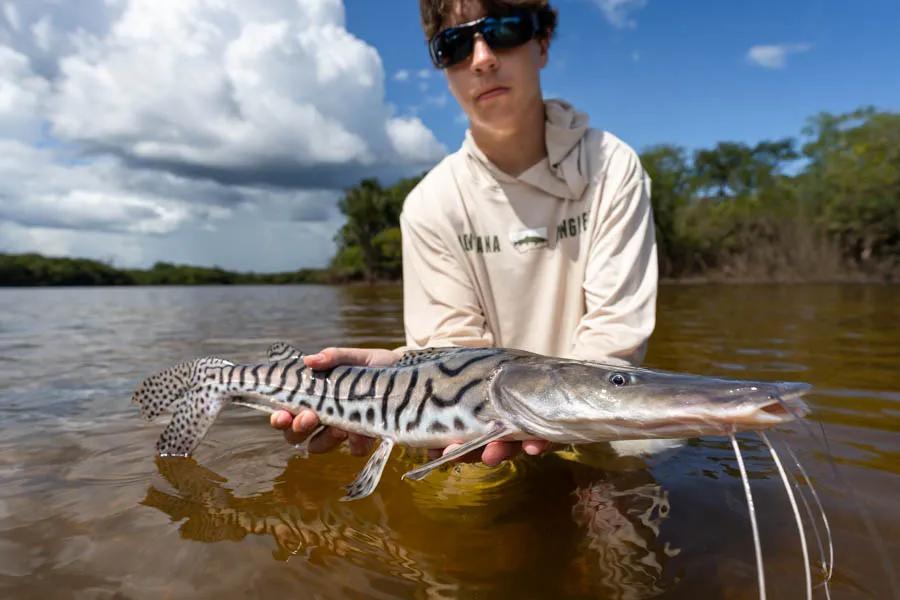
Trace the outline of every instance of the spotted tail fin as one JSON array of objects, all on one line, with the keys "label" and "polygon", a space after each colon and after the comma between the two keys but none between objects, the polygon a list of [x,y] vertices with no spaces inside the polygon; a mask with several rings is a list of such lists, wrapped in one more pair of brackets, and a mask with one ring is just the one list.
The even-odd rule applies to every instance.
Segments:
[{"label": "spotted tail fin", "polygon": [[201,379],[205,374],[206,367],[217,367],[231,365],[229,361],[217,358],[207,357],[183,362],[171,368],[162,371],[143,380],[132,396],[132,402],[138,405],[142,416],[148,420],[153,420],[166,410],[175,402],[183,397],[194,386],[202,383]]},{"label": "spotted tail fin", "polygon": [[184,362],[145,379],[134,393],[132,401],[139,405],[143,417],[151,421],[167,409],[174,408],[174,415],[157,442],[157,450],[160,455],[188,455],[200,442],[222,408],[224,398],[214,385],[209,385],[221,367],[232,365],[229,361],[217,358],[202,358]]}]

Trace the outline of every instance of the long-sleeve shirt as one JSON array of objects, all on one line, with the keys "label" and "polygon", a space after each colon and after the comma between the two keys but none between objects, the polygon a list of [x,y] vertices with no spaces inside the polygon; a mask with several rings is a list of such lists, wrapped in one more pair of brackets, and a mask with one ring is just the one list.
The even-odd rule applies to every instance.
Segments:
[{"label": "long-sleeve shirt", "polygon": [[615,363],[639,363],[655,324],[657,260],[649,181],[635,152],[612,134],[587,127],[587,117],[564,102],[545,102],[547,157],[517,176],[510,176],[491,163],[467,132],[463,146],[436,166],[407,197],[401,217],[403,253],[404,315],[407,348],[446,346],[495,346],[521,349],[542,354]]}]

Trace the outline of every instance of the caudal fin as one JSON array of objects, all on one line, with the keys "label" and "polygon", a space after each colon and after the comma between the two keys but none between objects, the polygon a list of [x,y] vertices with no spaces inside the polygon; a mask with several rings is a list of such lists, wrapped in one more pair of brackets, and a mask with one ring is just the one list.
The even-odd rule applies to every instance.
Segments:
[{"label": "caudal fin", "polygon": [[202,378],[207,376],[206,367],[218,367],[232,365],[229,361],[218,358],[209,357],[186,361],[144,379],[133,394],[132,402],[138,405],[142,416],[148,420],[153,420],[166,410],[176,401],[183,397],[194,386],[203,383]]},{"label": "caudal fin", "polygon": [[223,406],[223,399],[222,395],[203,388],[189,390],[183,399],[177,403],[175,413],[157,442],[157,453],[162,456],[188,456],[201,441],[216,418]]},{"label": "caudal fin", "polygon": [[216,383],[219,368],[233,364],[223,359],[209,357],[184,362],[145,379],[134,393],[132,401],[139,406],[143,417],[151,421],[169,408],[175,408],[175,413],[157,443],[157,452],[162,455],[188,455],[200,442],[222,408],[223,398],[214,385],[206,385]]}]

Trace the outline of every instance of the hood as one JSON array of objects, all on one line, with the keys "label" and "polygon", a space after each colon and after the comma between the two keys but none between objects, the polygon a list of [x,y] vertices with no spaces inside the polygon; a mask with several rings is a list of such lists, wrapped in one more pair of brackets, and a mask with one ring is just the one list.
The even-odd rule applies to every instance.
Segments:
[{"label": "hood", "polygon": [[553,196],[572,199],[580,199],[589,182],[588,156],[585,135],[588,130],[588,115],[576,110],[569,104],[561,100],[546,100],[545,105],[545,136],[547,151],[546,157],[516,177],[510,175],[504,172],[491,162],[477,146],[470,130],[466,131],[463,149],[468,156],[479,163],[500,181],[519,181],[535,187]]}]

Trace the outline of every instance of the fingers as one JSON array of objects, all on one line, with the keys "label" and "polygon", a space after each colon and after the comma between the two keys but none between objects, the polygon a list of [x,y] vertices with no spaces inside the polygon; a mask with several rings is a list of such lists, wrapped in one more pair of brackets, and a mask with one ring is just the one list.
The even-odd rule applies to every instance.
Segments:
[{"label": "fingers", "polygon": [[[475,449],[456,459],[454,462],[459,462],[472,463],[480,461],[480,449]],[[449,445],[441,451],[437,449],[435,458],[455,450],[462,445],[458,443],[454,443]],[[431,456],[431,451],[429,451],[429,456]]]},{"label": "fingers", "polygon": [[281,430],[284,430],[290,427],[293,420],[293,415],[286,411],[280,410],[270,415],[270,423],[273,428]]},{"label": "fingers", "polygon": [[272,427],[283,431],[285,439],[292,444],[298,444],[303,442],[306,438],[319,424],[319,420],[315,412],[308,410],[301,411],[298,415],[294,416],[290,413],[284,410],[273,413],[270,417],[270,423]]},{"label": "fingers", "polygon": [[511,458],[520,452],[522,448],[521,444],[517,442],[498,441],[494,441],[489,443],[485,446],[481,457],[483,462],[489,466],[496,466],[505,460]]},{"label": "fingers", "polygon": [[347,432],[331,427],[327,427],[322,433],[311,440],[308,447],[310,453],[323,453],[331,451],[342,443],[348,436]]},{"label": "fingers", "polygon": [[348,445],[351,454],[355,456],[365,456],[370,452],[374,439],[370,437],[361,435],[360,434],[350,433],[348,436]]},{"label": "fingers", "polygon": [[526,454],[533,456],[541,454],[549,449],[551,445],[551,442],[546,440],[524,440],[522,443],[522,448]]},{"label": "fingers", "polygon": [[[526,454],[533,456],[546,452],[551,446],[551,442],[544,440],[526,440],[522,442],[498,441],[490,442],[482,449],[476,449],[459,458],[454,462],[478,462],[479,458],[487,466],[497,466],[505,460],[512,458],[520,452],[524,450]],[[428,449],[428,458],[433,460],[458,448],[462,444],[454,443],[443,449]]]},{"label": "fingers", "polygon": [[[304,442],[308,436],[319,426],[320,422],[314,411],[310,410],[303,410],[295,418],[288,411],[278,411],[270,416],[270,422],[273,427],[284,431],[284,437],[290,443],[295,445]],[[323,433],[310,442],[309,449],[311,453],[329,452],[347,438],[351,455],[362,456],[368,454],[372,446],[373,438],[356,434],[350,434],[346,432],[329,426]]]},{"label": "fingers", "polygon": [[339,365],[371,366],[387,366],[393,364],[402,357],[401,353],[385,349],[372,349],[328,347],[316,354],[304,356],[304,363],[309,367],[316,370],[325,370],[333,368]]},{"label": "fingers", "polygon": [[364,366],[369,364],[369,356],[372,351],[367,349],[328,347],[314,355],[304,356],[304,363],[309,367],[318,370],[322,370],[329,369],[342,364],[351,365]]}]

